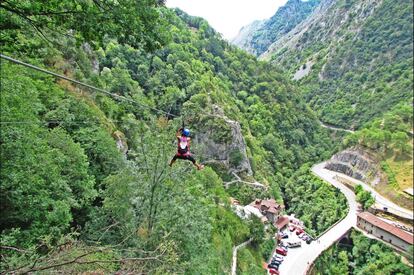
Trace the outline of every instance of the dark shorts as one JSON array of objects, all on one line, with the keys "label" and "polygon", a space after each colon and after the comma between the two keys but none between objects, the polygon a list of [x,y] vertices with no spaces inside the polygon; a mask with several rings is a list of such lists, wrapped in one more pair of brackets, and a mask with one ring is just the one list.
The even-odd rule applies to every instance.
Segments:
[{"label": "dark shorts", "polygon": [[184,155],[177,155],[177,154],[173,157],[173,161],[175,161],[177,159],[189,160],[193,163],[197,162],[196,161],[195,158],[191,155],[182,156]]}]

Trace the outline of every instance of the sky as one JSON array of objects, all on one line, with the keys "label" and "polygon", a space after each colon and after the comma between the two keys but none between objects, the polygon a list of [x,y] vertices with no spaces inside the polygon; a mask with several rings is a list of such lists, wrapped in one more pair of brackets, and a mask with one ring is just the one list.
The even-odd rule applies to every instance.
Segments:
[{"label": "sky", "polygon": [[229,40],[236,36],[241,28],[242,27],[256,20],[260,20],[269,18],[274,15],[278,8],[286,3],[288,0],[167,0],[166,5],[169,7],[173,8],[177,7],[189,14],[193,16],[197,16],[202,17],[207,20],[212,27],[217,31],[222,34],[225,39]]}]

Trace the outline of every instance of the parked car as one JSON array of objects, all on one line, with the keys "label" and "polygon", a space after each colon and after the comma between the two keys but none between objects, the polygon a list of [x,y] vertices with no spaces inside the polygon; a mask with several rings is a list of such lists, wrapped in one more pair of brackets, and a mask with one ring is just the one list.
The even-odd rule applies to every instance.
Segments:
[{"label": "parked car", "polygon": [[277,259],[272,259],[271,263],[273,264],[280,265],[281,264],[283,260]]},{"label": "parked car", "polygon": [[307,244],[310,244],[313,240],[313,238],[312,237],[308,235],[306,240],[305,240]]},{"label": "parked car", "polygon": [[286,256],[287,255],[287,251],[284,249],[279,247],[276,249],[276,253],[281,255]]},{"label": "parked car", "polygon": [[280,232],[279,235],[280,238],[284,239],[288,238],[288,234],[284,233],[285,232]]},{"label": "parked car", "polygon": [[290,248],[301,247],[301,242],[300,241],[298,242],[288,242],[289,249]]},{"label": "parked car", "polygon": [[288,249],[288,246],[284,243],[282,242],[278,244],[278,247],[280,247],[286,250]]},{"label": "parked car", "polygon": [[278,267],[280,267],[278,266],[282,264],[282,262],[281,261],[273,260],[272,260],[270,264],[274,265]]},{"label": "parked car", "polygon": [[305,232],[304,231],[302,228],[297,228],[296,233],[296,235],[299,235]]},{"label": "parked car", "polygon": [[296,230],[296,226],[292,225],[289,226],[289,231],[292,232]]},{"label": "parked car", "polygon": [[279,275],[280,274],[278,270],[271,268],[268,270],[270,274]]},{"label": "parked car", "polygon": [[270,264],[274,265],[278,268],[277,269],[279,268],[279,264],[280,266],[282,262],[280,261],[274,260],[272,259]]},{"label": "parked car", "polygon": [[272,260],[277,260],[281,262],[285,259],[281,256],[277,255],[276,255],[274,256],[273,256]]},{"label": "parked car", "polygon": [[309,241],[313,239],[309,236],[310,235],[305,234],[300,238],[305,241]]},{"label": "parked car", "polygon": [[273,264],[269,264],[266,266],[270,269],[278,269],[278,265]]}]

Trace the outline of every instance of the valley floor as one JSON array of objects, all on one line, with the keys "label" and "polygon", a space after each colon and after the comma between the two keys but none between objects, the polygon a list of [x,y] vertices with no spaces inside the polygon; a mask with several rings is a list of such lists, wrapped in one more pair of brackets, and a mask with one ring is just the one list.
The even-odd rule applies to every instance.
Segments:
[{"label": "valley floor", "polygon": [[[357,213],[361,211],[354,192],[338,180],[338,173],[325,169],[325,162],[323,162],[313,166],[312,171],[315,175],[336,187],[344,194],[347,199],[349,211],[346,217],[335,224],[328,230],[310,244],[300,249],[290,249],[288,254],[280,268],[280,274],[306,274],[313,262],[318,258],[321,253],[327,249],[348,232],[352,228],[359,230],[356,225],[357,221]],[[381,196],[372,190],[376,196],[377,202],[388,206],[395,211],[400,211],[399,214],[412,217],[412,212],[403,208],[399,207]]]},{"label": "valley floor", "polygon": [[289,254],[286,259],[280,267],[280,274],[306,274],[307,271],[312,263],[317,259],[320,254],[349,231],[352,227],[356,227],[358,204],[354,193],[344,185],[335,179],[336,173],[323,168],[325,164],[324,162],[314,166],[312,169],[313,173],[322,179],[330,183],[341,190],[347,199],[349,208],[349,211],[346,217],[334,225],[320,237],[304,247],[305,249],[296,250],[292,249],[289,250]]}]

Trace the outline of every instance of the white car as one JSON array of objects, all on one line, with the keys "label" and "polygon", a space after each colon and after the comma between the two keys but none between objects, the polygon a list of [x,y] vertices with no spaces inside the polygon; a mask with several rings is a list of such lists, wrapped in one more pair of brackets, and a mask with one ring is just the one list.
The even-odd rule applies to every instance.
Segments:
[{"label": "white car", "polygon": [[272,259],[272,260],[276,260],[282,262],[284,259],[284,257],[277,255],[275,255]]},{"label": "white car", "polygon": [[301,242],[300,241],[298,242],[288,242],[288,247],[291,248],[297,247],[301,247]]}]

